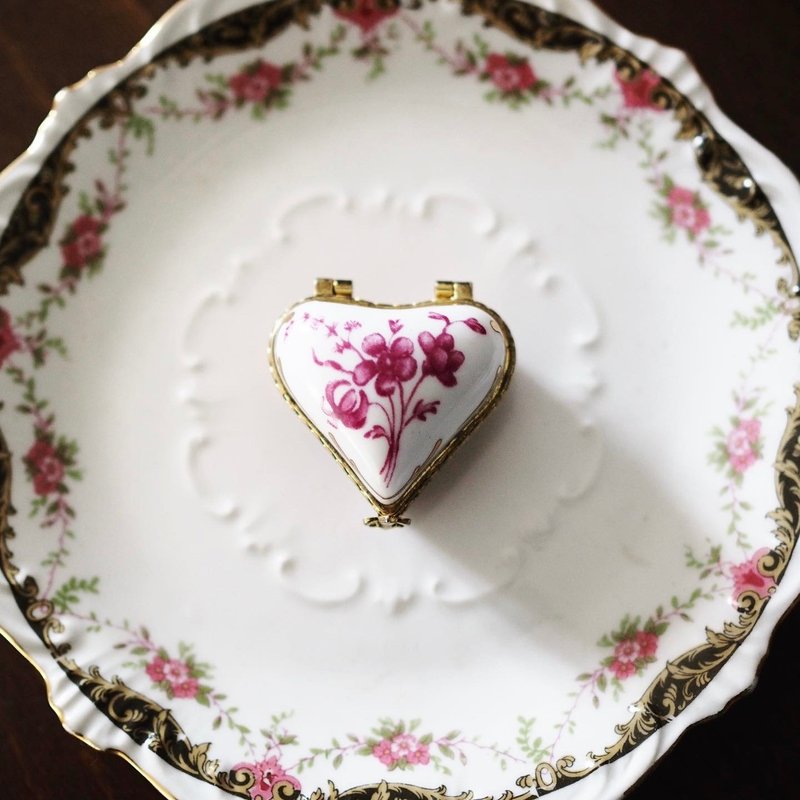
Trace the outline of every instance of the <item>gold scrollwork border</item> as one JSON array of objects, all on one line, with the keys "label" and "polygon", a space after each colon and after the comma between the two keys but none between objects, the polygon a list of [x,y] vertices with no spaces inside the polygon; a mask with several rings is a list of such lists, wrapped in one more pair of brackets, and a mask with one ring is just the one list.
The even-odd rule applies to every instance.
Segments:
[{"label": "gold scrollwork border", "polygon": [[[730,204],[740,219],[750,219],[758,235],[769,234],[779,252],[779,263],[790,265],[793,281],[778,280],[778,288],[787,299],[800,295],[798,264],[781,224],[765,193],[732,145],[716,130],[705,115],[664,76],[653,98],[666,111],[671,111],[680,125],[676,139],[692,141],[698,167],[704,179],[718,195]],[[649,68],[648,64],[603,35],[558,13],[547,11],[524,0],[461,0],[464,14],[482,16],[488,26],[495,27],[533,48],[577,53],[582,62],[593,60],[599,63],[612,61],[623,77],[630,78]],[[792,340],[800,337],[800,310],[796,310],[789,329]]]},{"label": "gold scrollwork border", "polygon": [[92,137],[91,124],[98,120],[101,128],[106,129],[131,116],[131,103],[147,94],[146,80],[159,69],[174,63],[183,67],[199,57],[208,62],[215,56],[261,46],[293,24],[307,27],[310,18],[319,13],[325,0],[271,0],[245,9],[216,21],[170,46],[118,84],[92,106],[60,140],[39,171],[24,190],[0,238],[0,296],[7,293],[11,285],[24,285],[22,267],[49,243],[61,203],[69,191],[65,178],[75,169],[70,159],[81,140]]},{"label": "gold scrollwork border", "polygon": [[[21,196],[0,239],[0,296],[13,285],[24,285],[23,267],[49,242],[63,197],[70,191],[65,179],[74,168],[70,159],[81,140],[92,136],[91,123],[107,128],[130,115],[132,102],[147,94],[146,80],[157,70],[173,62],[184,67],[199,57],[207,61],[218,55],[261,46],[293,24],[305,27],[324,5],[345,6],[348,0],[271,0],[225,17],[172,45],[103,96],[58,143]],[[15,512],[11,503],[12,457],[0,430],[0,568],[24,617],[67,676],[101,711],[136,742],[149,748],[173,767],[237,796],[247,798],[254,779],[248,771],[224,772],[209,755],[210,743],[192,744],[170,711],[116,679],[106,679],[96,667],[82,668],[69,656],[70,645],[52,639],[63,629],[51,602],[40,598],[38,584],[30,575],[19,583],[9,544],[15,535],[9,521]],[[749,592],[740,598],[739,618],[718,632],[708,631],[706,642],[669,662],[638,701],[631,719],[615,728],[618,739],[600,754],[591,754],[593,765],[576,771],[572,755],[539,766],[516,782],[522,792],[506,791],[497,800],[527,800],[531,795],[564,787],[628,753],[690,705],[751,632],[769,600]],[[680,122],[679,139],[692,141],[702,177],[741,217],[752,221],[757,234],[769,233],[780,254],[779,262],[790,266],[792,278],[778,280],[779,291],[788,298],[798,296],[798,264],[780,223],[767,198],[733,147],[715,130],[705,115],[665,79],[656,100]],[[582,61],[613,62],[623,75],[635,76],[649,65],[600,34],[564,16],[518,0],[461,0],[463,14],[481,16],[487,24],[536,49],[576,52]],[[762,558],[760,568],[779,584],[796,544],[800,527],[800,391],[798,387],[774,469],[779,506],[772,514],[779,544]],[[451,797],[443,786],[434,789],[385,782],[339,792],[333,783],[312,793],[309,800],[472,800],[471,791]],[[273,787],[280,800],[294,800],[299,794],[289,783]],[[791,318],[787,331],[792,339],[800,337],[800,309]],[[403,5],[418,8],[421,0],[413,0]],[[383,5],[395,7],[398,0],[384,0]]]}]

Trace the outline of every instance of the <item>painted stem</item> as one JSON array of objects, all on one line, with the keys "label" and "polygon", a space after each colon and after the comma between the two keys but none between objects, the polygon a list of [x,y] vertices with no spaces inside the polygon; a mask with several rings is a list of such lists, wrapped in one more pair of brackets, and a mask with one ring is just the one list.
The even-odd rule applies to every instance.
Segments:
[{"label": "painted stem", "polygon": [[419,24],[412,18],[408,15],[402,13],[399,18],[429,50],[435,53],[454,70],[457,74],[467,74],[478,72],[477,67],[473,66],[465,59],[458,60],[440,45],[435,43],[432,38],[427,35]]}]

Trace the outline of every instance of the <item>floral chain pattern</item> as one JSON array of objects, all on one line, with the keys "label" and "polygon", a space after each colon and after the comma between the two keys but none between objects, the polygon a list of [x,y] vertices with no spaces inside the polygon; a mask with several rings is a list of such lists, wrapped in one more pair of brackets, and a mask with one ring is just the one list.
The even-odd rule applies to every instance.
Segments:
[{"label": "floral chain pattern", "polygon": [[[110,155],[110,184],[96,179],[91,193],[80,193],[80,215],[66,225],[59,241],[61,264],[56,283],[39,285],[39,306],[15,319],[0,307],[0,366],[22,393],[15,410],[32,418],[33,440],[22,460],[34,494],[30,514],[45,529],[56,529],[57,544],[41,563],[49,572],[42,599],[50,599],[59,615],[84,621],[89,631],[110,628],[126,633],[119,645],[135,658],[124,665],[147,677],[154,688],[173,700],[192,701],[214,709],[213,728],[224,724],[238,732],[249,759],[234,766],[254,773],[251,799],[270,800],[273,786],[282,780],[300,789],[297,775],[323,757],[336,768],[350,755],[374,758],[389,770],[429,765],[448,773],[444,758],[466,762],[469,747],[488,750],[503,763],[553,759],[563,734],[574,731],[573,714],[587,696],[596,707],[607,689],[618,697],[627,678],[644,673],[657,658],[660,639],[675,620],[690,620],[688,613],[699,601],[728,595],[733,603],[747,591],[766,598],[775,584],[759,567],[769,548],[753,549],[740,521],[749,507],[739,495],[749,469],[764,456],[761,421],[767,409],[762,390],[750,387],[745,373],[726,427],[714,427],[709,463],[725,477],[723,510],[731,515],[728,531],[743,554],[743,561],[723,560],[721,544],[699,557],[687,547],[686,566],[697,570],[700,584],[684,602],[673,596],[668,609],[660,606],[649,617],[625,616],[615,630],[599,638],[598,647],[607,651],[593,671],[579,674],[572,704],[556,727],[552,742],[535,734],[535,719],[520,716],[516,743],[522,758],[497,745],[486,746],[455,731],[441,737],[416,732],[421,723],[382,719],[368,737],[349,733],[345,745],[334,739],[328,748],[312,748],[288,767],[284,749],[297,744],[297,738],[283,726],[288,714],[273,716],[271,726],[260,731],[265,744],[259,750],[248,727],[237,721],[237,708],[224,706],[225,696],[211,687],[212,668],[196,659],[190,645],[178,644],[177,658],[153,642],[146,628],[135,630],[74,611],[84,595],[98,593],[98,578],[69,578],[56,590],[58,572],[66,567],[75,511],[69,501],[71,483],[82,479],[77,442],[59,433],[47,401],[39,397],[33,372],[45,366],[52,355],[66,356],[63,339],[50,334],[47,327],[52,309],[62,308],[84,280],[100,273],[107,257],[106,237],[115,216],[125,208],[123,183],[130,137],[144,142],[149,155],[154,149],[156,120],[219,119],[234,111],[249,110],[255,120],[289,106],[294,85],[311,79],[327,59],[337,55],[353,27],[361,40],[350,56],[370,64],[369,80],[379,77],[403,27],[457,77],[471,78],[489,86],[484,99],[518,110],[535,101],[594,104],[610,98],[617,110],[601,113],[600,122],[608,135],[599,145],[613,151],[631,139],[642,152],[646,179],[654,191],[652,214],[660,221],[665,239],[673,245],[681,240],[694,249],[699,266],[729,280],[759,302],[750,312],[736,312],[731,325],[754,331],[772,327],[751,358],[752,366],[774,354],[769,343],[782,323],[795,309],[791,301],[757,288],[753,273],[736,274],[726,265],[723,241],[730,232],[712,219],[710,208],[697,188],[678,185],[661,167],[667,153],[656,153],[652,144],[652,116],[663,112],[656,99],[662,78],[647,69],[631,78],[616,74],[612,84],[585,95],[571,77],[558,87],[538,75],[528,57],[511,52],[496,52],[477,34],[469,45],[459,41],[449,52],[437,40],[434,27],[394,8],[382,8],[373,0],[359,0],[350,8],[333,10],[342,21],[323,46],[304,45],[300,59],[280,65],[259,58],[245,64],[234,75],[207,75],[207,86],[197,90],[198,107],[186,108],[162,95],[157,106],[134,112],[118,126],[118,140]],[[411,356],[413,343],[393,329],[388,342],[380,332],[363,337],[359,362],[351,372],[328,361],[319,365],[350,373],[351,381],[331,381],[325,393],[330,416],[347,427],[360,428],[366,423],[366,409],[378,401],[366,399],[363,387],[373,381],[376,395],[386,398],[416,375],[418,364]],[[442,318],[443,331],[418,338],[424,358],[419,381],[431,374],[447,388],[463,361],[446,330],[451,321]],[[418,401],[406,419],[405,408],[393,427],[374,426],[364,435],[388,439],[386,474],[391,477],[404,428],[411,421],[436,412],[437,401]],[[342,351],[349,349],[350,337],[339,337]]]}]

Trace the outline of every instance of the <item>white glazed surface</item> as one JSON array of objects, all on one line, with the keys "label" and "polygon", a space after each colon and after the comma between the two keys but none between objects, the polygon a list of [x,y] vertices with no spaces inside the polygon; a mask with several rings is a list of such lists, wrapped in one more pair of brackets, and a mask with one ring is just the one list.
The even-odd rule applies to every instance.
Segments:
[{"label": "white glazed surface", "polygon": [[[85,477],[71,489],[80,527],[68,568],[56,578],[99,576],[100,594],[84,598],[64,620],[73,655],[170,706],[193,741],[212,741],[224,768],[253,758],[235,730],[213,728],[217,710],[165,694],[135,662],[130,632],[111,627],[91,633],[80,616],[89,609],[119,625],[127,617],[177,660],[180,640],[215,668],[202,682],[229,696],[216,704],[254,731],[285,710],[301,749],[286,745],[280,761],[288,769],[336,737],[365,738],[381,717],[424,719],[414,736],[428,734],[452,751],[452,729],[468,763],[438,753],[453,774],[443,779],[430,762],[390,775],[376,755],[320,759],[298,776],[307,792],[333,777],[340,788],[399,775],[405,782],[497,794],[533,767],[515,744],[519,716],[536,719],[548,746],[583,675],[608,654],[596,641],[628,614],[642,617],[694,591],[698,577],[685,566],[685,546],[701,551],[709,530],[732,566],[773,540],[764,514],[775,506],[771,467],[798,367],[782,327],[751,385],[770,387],[760,421],[763,455],[746,467],[748,551],[728,538],[718,496],[724,477],[706,463],[712,426],[725,424],[756,338],[729,325],[743,294],[697,262],[696,248],[684,237],[669,245],[648,211],[655,202],[634,150],[600,151],[596,108],[508,109],[484,102],[485,87],[459,81],[419,53],[406,35],[379,80],[365,82],[363,65],[344,57],[292,98],[292,107],[257,125],[245,113],[213,125],[159,125],[154,157],[137,147],[130,161],[128,208],[108,234],[108,263],[52,323],[71,348],[68,367],[55,359],[39,379],[63,429],[78,440]],[[338,468],[286,413],[265,369],[265,343],[272,320],[315,278],[321,260],[327,273],[351,276],[367,295],[413,303],[435,277],[419,264],[451,263],[510,324],[520,348],[515,393],[493,416],[421,504],[434,523],[428,537],[408,531],[388,542],[350,524],[362,516],[357,493],[336,518],[320,513],[318,497],[343,480]],[[563,798],[616,798],[692,722],[714,712],[750,682],[772,625],[798,593],[797,564],[792,564],[753,634],[691,707],[628,756],[560,793]],[[664,661],[703,641],[704,631],[736,616],[723,590],[660,636],[657,658],[594,708],[588,692],[578,698],[553,750],[555,756],[602,750]],[[583,2],[547,3],[628,47],[676,83],[734,145],[768,191],[792,242],[797,241],[797,184],[779,164],[721,116],[681,55],[633,38]],[[184,4],[127,62],[66,96],[27,155],[0,183],[0,210],[5,216],[56,140],[96,98],[162,47],[237,4]],[[4,586],[2,624],[42,664],[69,724],[103,746],[121,748],[178,797],[216,797],[221,793],[171,769],[96,713],[33,638]],[[758,291],[774,294],[776,252],[714,195],[702,192],[712,217],[730,230],[723,269],[753,270]],[[46,586],[50,569],[40,565],[51,545],[19,514],[14,562]],[[30,425],[4,415],[3,430],[16,457],[15,505],[24,510],[35,497],[20,459],[31,447]],[[655,135],[678,182],[699,186],[691,152],[675,144],[667,119],[655,121]],[[59,266],[56,243],[26,266],[27,287],[3,303],[15,316],[30,307],[33,288]],[[111,134],[99,134],[76,153],[76,187],[106,171]],[[166,72],[163,90],[189,101],[207,66]],[[534,53],[537,69],[555,83],[580,69],[572,56]],[[446,42],[472,33],[450,8],[426,8]],[[270,59],[288,58],[310,34],[293,31],[267,48]],[[497,145],[483,162],[463,126]],[[609,65],[587,70],[587,83],[614,85]],[[217,58],[214,68],[233,73],[250,54]],[[64,202],[62,228],[79,214],[77,190]],[[486,477],[479,496],[468,472],[483,463]],[[326,97],[337,97],[338,129],[331,130]],[[485,34],[499,48],[523,49],[495,32]],[[311,32],[324,40],[329,14]],[[413,124],[395,110],[414,108]],[[214,579],[197,587],[213,562]],[[16,391],[4,374],[3,397]],[[405,156],[386,160],[385,146]]]}]

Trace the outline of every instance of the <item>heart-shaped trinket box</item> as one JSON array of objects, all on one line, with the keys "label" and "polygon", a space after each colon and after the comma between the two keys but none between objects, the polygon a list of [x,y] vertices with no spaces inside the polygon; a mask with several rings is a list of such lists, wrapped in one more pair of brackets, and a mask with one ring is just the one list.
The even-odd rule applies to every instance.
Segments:
[{"label": "heart-shaped trinket box", "polygon": [[351,282],[319,279],[315,295],[294,305],[277,321],[270,343],[270,364],[276,383],[290,405],[344,468],[379,515],[364,521],[371,526],[396,527],[409,523],[401,515],[428,480],[496,404],[510,382],[515,360],[514,343],[507,326],[494,311],[472,300],[472,287],[469,283],[438,282],[434,301],[394,307],[353,299]]}]

